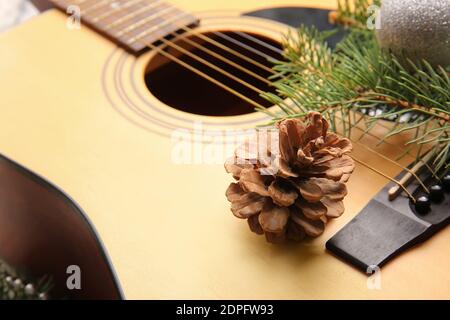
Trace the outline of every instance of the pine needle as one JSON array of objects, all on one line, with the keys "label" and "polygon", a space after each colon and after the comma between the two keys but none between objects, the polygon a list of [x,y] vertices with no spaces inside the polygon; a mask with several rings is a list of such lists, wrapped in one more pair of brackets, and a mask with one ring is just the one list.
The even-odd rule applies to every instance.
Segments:
[{"label": "pine needle", "polygon": [[284,61],[277,61],[274,69],[280,77],[273,79],[278,96],[267,94],[262,95],[280,106],[281,113],[273,117],[273,123],[284,117],[302,117],[309,111],[318,111],[328,118],[333,130],[337,130],[335,115],[345,120],[340,127],[344,135],[349,135],[357,123],[349,113],[365,110],[378,110],[376,115],[364,115],[368,124],[367,131],[371,130],[377,122],[388,120],[397,124],[383,137],[379,137],[382,141],[406,131],[418,129],[434,123],[432,132],[419,135],[408,141],[407,145],[415,144],[420,145],[431,144],[431,150],[435,155],[433,170],[437,172],[446,165],[450,144],[450,84],[448,66],[433,67],[426,60],[416,64],[404,57],[397,57],[379,47],[374,31],[367,29],[366,22],[369,17],[368,9],[371,4],[379,4],[379,1],[356,0],[352,1],[339,1],[338,10],[333,16],[335,21],[345,25],[348,35],[332,50],[325,41],[332,32],[319,32],[316,28],[302,26],[295,32],[289,33],[284,40]]}]

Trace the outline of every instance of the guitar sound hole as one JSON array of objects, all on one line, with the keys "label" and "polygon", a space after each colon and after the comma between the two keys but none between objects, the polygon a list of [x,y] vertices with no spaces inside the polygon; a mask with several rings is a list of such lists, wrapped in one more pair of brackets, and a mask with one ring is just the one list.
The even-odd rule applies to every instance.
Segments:
[{"label": "guitar sound hole", "polygon": [[[264,92],[274,92],[273,87],[263,80],[269,78],[273,64],[270,59],[282,59],[281,52],[281,46],[278,42],[260,35],[229,31],[205,33],[201,36],[189,36],[186,41],[180,40],[175,44],[189,51],[192,56],[181,52],[171,46],[166,47],[166,51],[192,67],[251,100],[265,107],[273,106],[265,99],[260,97],[259,92],[251,88],[252,86]],[[194,114],[213,116],[235,116],[255,112],[255,105],[241,98],[200,75],[196,72],[189,70],[178,63],[168,59],[159,53],[150,61],[145,78],[146,84],[151,93],[163,103],[176,109]],[[209,66],[193,58],[194,55],[209,62]],[[234,79],[224,73],[234,75]],[[229,64],[225,59],[233,62]],[[224,71],[222,74],[217,68]]]}]

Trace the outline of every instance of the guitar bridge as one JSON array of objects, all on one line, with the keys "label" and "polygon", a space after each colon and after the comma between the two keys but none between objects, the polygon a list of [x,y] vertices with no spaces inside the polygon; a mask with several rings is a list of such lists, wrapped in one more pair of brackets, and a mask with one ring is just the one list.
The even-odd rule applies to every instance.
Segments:
[{"label": "guitar bridge", "polygon": [[[370,274],[377,268],[381,267],[402,252],[427,239],[449,224],[450,220],[450,190],[447,185],[446,193],[432,199],[430,209],[420,210],[413,200],[402,195],[390,202],[388,198],[388,192],[395,184],[390,182],[374,197],[360,213],[326,243],[326,248],[331,252],[361,270]],[[437,179],[431,175],[427,168],[423,167],[418,173],[421,179],[428,188],[438,183]],[[418,199],[424,195],[423,187],[416,182],[408,186],[414,199]]]}]

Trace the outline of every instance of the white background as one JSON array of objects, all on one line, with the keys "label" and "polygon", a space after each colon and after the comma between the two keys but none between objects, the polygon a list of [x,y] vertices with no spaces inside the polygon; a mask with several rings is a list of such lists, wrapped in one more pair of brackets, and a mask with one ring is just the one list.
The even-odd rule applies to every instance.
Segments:
[{"label": "white background", "polygon": [[38,14],[38,12],[31,3],[27,0],[0,0],[0,33],[8,29],[12,26],[20,23],[28,19],[33,16]]}]

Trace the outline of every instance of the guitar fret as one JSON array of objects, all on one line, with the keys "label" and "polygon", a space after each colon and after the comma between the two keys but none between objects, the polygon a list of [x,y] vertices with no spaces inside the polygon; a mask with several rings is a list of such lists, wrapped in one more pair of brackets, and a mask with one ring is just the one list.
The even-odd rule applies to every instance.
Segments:
[{"label": "guitar fret", "polygon": [[143,1],[138,0],[140,1],[123,9],[119,9],[108,11],[107,14],[97,15],[95,17],[91,17],[91,21],[104,30],[108,30],[119,24],[126,19],[125,17],[141,9]]},{"label": "guitar fret", "polygon": [[172,22],[178,20],[182,19],[187,14],[183,13],[180,15],[176,16],[171,19],[167,20],[163,20],[163,24],[156,25],[149,29],[147,29],[139,34],[133,37],[128,40],[127,41],[128,44],[132,44],[140,40],[148,34],[158,30],[158,29],[162,28],[166,29],[166,26],[171,27],[177,30],[181,28],[174,25],[171,25]]},{"label": "guitar fret", "polygon": [[166,24],[170,23],[165,21],[165,17],[155,16],[152,21],[145,25],[143,25],[131,31],[124,35],[120,36],[121,39],[126,42],[131,44],[130,40],[135,38],[144,32],[152,32],[160,28],[163,28]]},{"label": "guitar fret", "polygon": [[153,43],[166,36],[176,32],[180,30],[180,26],[188,26],[190,22],[190,17],[186,15],[187,16],[179,16],[178,19],[175,19],[176,23],[174,24],[168,24],[164,26],[158,27],[160,28],[155,28],[149,32],[145,32],[132,38],[128,40],[128,45],[132,45],[131,46],[139,44],[144,43],[144,44]]},{"label": "guitar fret", "polygon": [[60,9],[65,11],[71,6],[75,5],[80,7],[82,22],[95,29],[115,42],[126,49],[134,53],[138,53],[148,46],[140,40],[145,39],[147,43],[155,43],[161,38],[166,37],[175,31],[179,31],[184,27],[198,25],[198,19],[192,15],[186,13],[162,0],[49,0],[53,3]]},{"label": "guitar fret", "polygon": [[147,15],[151,9],[155,9],[154,8],[158,10],[163,4],[160,0],[157,0],[149,5],[129,14],[121,18],[110,24],[105,27],[105,30],[109,30],[117,28],[124,24],[127,24],[136,22]]},{"label": "guitar fret", "polygon": [[116,35],[120,37],[121,36],[130,32],[138,28],[143,25],[145,26],[146,23],[155,21],[160,18],[165,16],[167,14],[174,10],[174,8],[170,6],[167,6],[148,16],[144,19],[140,19],[138,22],[134,23],[123,29],[118,33]]},{"label": "guitar fret", "polygon": [[140,3],[146,2],[142,0],[105,0],[106,2],[99,4],[94,8],[88,10],[88,12],[83,13],[85,17],[88,16],[92,22],[96,22],[104,16],[112,15],[115,13],[123,14],[129,10],[133,10],[133,4],[137,2]]},{"label": "guitar fret", "polygon": [[96,16],[93,20],[93,22],[97,22],[112,15],[114,15],[115,12],[116,14],[118,10],[129,9],[127,8],[133,9],[135,4],[136,5],[142,4],[142,0],[130,0],[132,1],[122,0],[126,2],[125,3],[123,6],[116,8],[114,8],[110,11],[106,11],[102,14],[98,16]]},{"label": "guitar fret", "polygon": [[92,4],[93,5],[86,7],[88,8],[81,8],[81,14],[84,15],[88,13],[89,12],[95,11],[96,9],[100,9],[104,6],[109,5],[109,0],[103,0],[99,1],[97,0],[96,3]]}]

